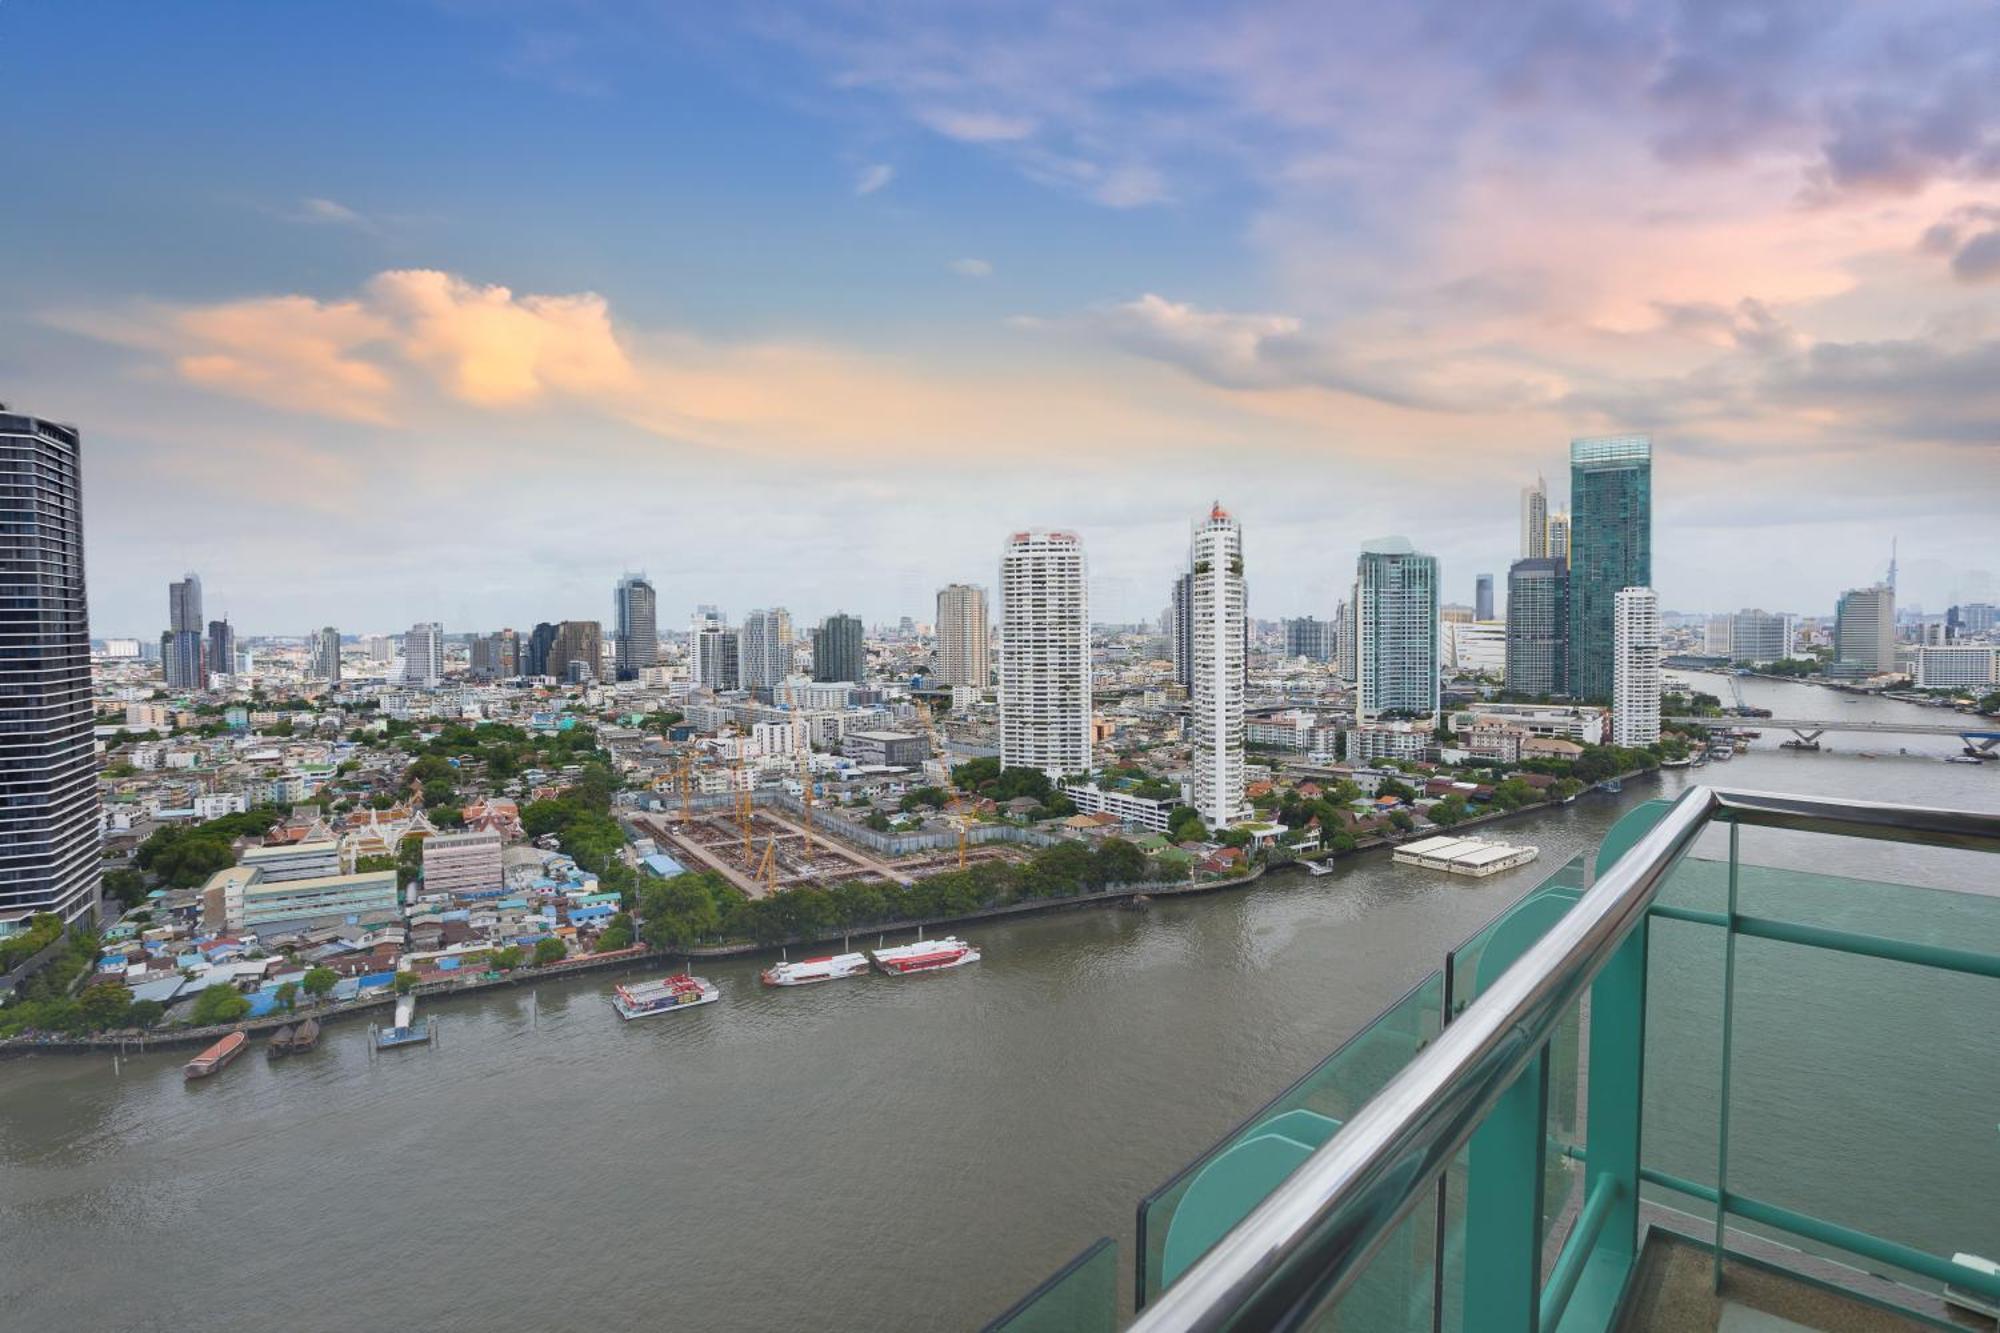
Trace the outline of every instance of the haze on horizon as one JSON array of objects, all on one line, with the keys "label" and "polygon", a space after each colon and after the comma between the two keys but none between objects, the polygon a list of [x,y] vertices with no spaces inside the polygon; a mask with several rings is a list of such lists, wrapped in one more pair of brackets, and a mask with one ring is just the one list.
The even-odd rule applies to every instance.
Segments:
[{"label": "haze on horizon", "polygon": [[1655,438],[1655,581],[1667,608],[1829,611],[1840,589],[1879,579],[1900,536],[1903,601],[1931,608],[2000,592],[2000,19],[1990,3],[1684,3],[1377,6],[1352,3],[675,6],[388,1],[340,6],[0,6],[11,84],[0,245],[14,259],[0,316],[0,401],[83,427],[94,633],[157,636],[170,579],[190,568],[244,634],[393,630],[435,618],[450,632],[608,614],[618,573],[646,569],[669,627],[697,603],[927,619],[936,586],[993,581],[1008,530],[1073,527],[1087,543],[1097,620],[1156,615],[1193,519],[1217,496],[1243,520],[1253,616],[1331,613],[1363,539],[1396,531],[1440,557],[1450,601],[1515,554],[1517,489],[1541,472],[1560,505],[1571,436],[1641,430]]}]

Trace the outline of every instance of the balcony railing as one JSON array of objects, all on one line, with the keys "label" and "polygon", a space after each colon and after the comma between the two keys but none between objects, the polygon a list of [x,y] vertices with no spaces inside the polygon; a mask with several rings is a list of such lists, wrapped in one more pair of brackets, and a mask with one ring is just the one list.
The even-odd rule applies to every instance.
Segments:
[{"label": "balcony railing", "polygon": [[[2000,1306],[2000,1280],[1952,1261],[1953,1250],[2000,1253],[2000,884],[1982,856],[1926,864],[1900,853],[1896,869],[1951,882],[1932,888],[1785,869],[1744,859],[1745,829],[1812,835],[1811,864],[1853,868],[1852,838],[1979,852],[2000,851],[2000,815],[1695,787],[1627,814],[1589,867],[1575,860],[1446,959],[1446,966],[1139,1206],[1134,1329],[1607,1330],[1630,1297],[1649,1209],[1695,1210],[1721,1287],[1724,1255],[1755,1237],[1892,1276],[1913,1291],[1946,1285]],[[1107,1238],[996,1324],[1008,1328],[1116,1329],[1115,1247]],[[1726,860],[1690,856],[1711,824],[1728,840]]]}]

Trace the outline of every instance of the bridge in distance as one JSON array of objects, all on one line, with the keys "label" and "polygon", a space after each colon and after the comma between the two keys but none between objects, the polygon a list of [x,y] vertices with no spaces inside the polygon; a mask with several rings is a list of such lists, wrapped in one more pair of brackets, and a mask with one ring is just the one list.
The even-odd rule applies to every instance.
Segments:
[{"label": "bridge in distance", "polygon": [[1811,741],[1828,732],[1898,735],[1956,736],[1970,746],[1991,752],[2000,744],[2000,730],[1990,723],[1917,723],[1862,720],[1777,718],[1728,716],[1720,717],[1682,717],[1663,718],[1676,725],[1710,728],[1787,729],[1802,739]]}]

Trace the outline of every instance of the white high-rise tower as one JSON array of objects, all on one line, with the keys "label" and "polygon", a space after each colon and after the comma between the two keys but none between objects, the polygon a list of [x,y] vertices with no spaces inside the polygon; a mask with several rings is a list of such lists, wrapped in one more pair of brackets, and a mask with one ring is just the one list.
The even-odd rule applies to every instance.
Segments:
[{"label": "white high-rise tower", "polygon": [[443,675],[443,634],[441,624],[436,622],[419,622],[404,636],[404,683],[425,688],[435,688],[441,683]]},{"label": "white high-rise tower", "polygon": [[1648,747],[1659,740],[1662,685],[1660,622],[1657,594],[1649,587],[1626,587],[1616,594],[1614,604],[1614,660],[1612,742],[1620,747]]},{"label": "white high-rise tower", "polygon": [[1245,809],[1244,720],[1246,597],[1241,528],[1218,502],[1193,531],[1190,567],[1191,576],[1193,807],[1211,829],[1223,828],[1241,818]]},{"label": "white high-rise tower", "polygon": [[1535,485],[1521,489],[1521,524],[1520,559],[1546,558],[1550,553],[1549,516],[1545,480],[1538,475]]},{"label": "white high-rise tower", "polygon": [[1000,586],[1003,605],[1000,688],[1002,767],[1039,769],[1053,778],[1081,774],[1091,769],[1091,647],[1086,564],[1080,540],[1073,532],[1025,531],[1011,535],[1002,557]]}]

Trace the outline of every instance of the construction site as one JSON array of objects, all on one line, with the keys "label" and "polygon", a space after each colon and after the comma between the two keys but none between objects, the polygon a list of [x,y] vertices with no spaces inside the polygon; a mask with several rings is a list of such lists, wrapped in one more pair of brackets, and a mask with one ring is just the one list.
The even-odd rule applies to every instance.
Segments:
[{"label": "construction site", "polygon": [[713,869],[752,899],[801,885],[824,887],[847,881],[911,883],[917,879],[985,861],[1021,859],[1021,850],[1007,844],[970,846],[965,828],[957,828],[956,846],[914,856],[885,859],[834,834],[826,821],[817,817],[809,798],[798,816],[756,801],[748,790],[738,790],[727,808],[700,810],[684,799],[679,811],[634,816],[633,826],[690,869]]}]

